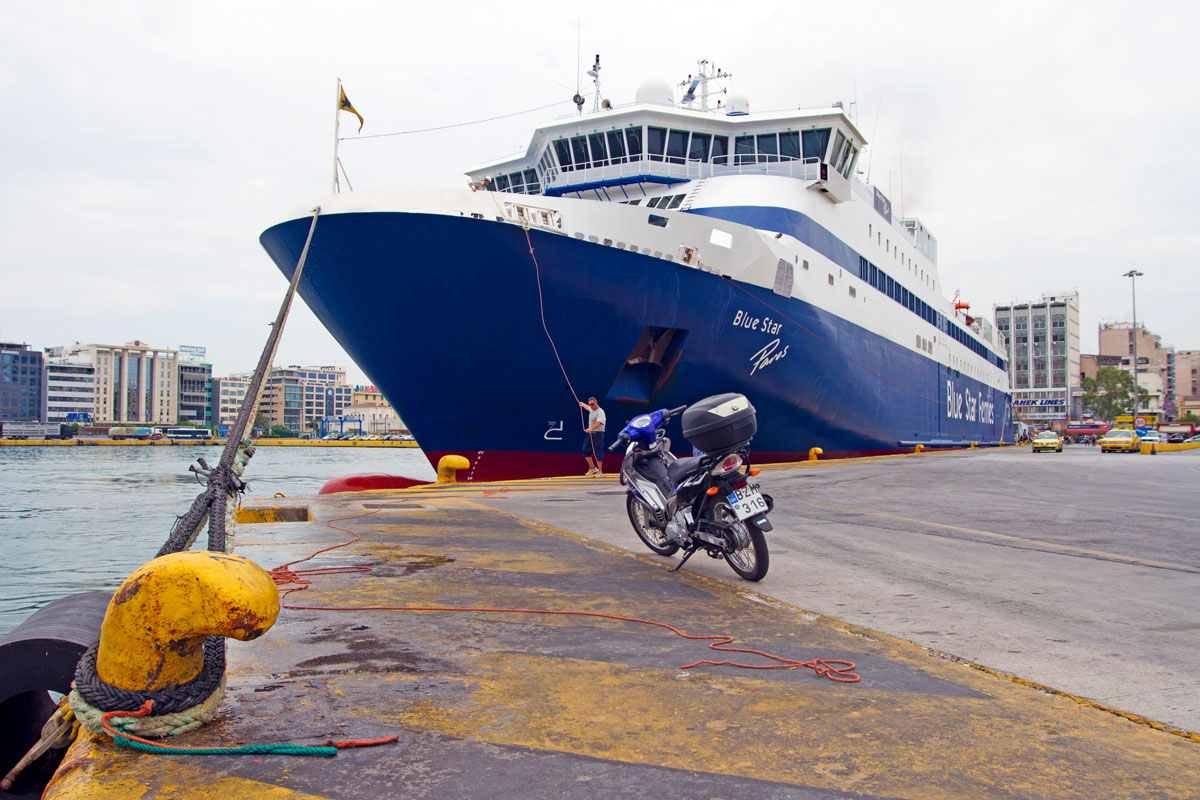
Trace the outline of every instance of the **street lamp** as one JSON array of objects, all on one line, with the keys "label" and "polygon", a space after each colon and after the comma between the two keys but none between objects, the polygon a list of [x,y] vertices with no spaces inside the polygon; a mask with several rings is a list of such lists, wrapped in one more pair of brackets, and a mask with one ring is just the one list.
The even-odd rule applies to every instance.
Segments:
[{"label": "street lamp", "polygon": [[1133,409],[1132,414],[1136,428],[1137,409],[1140,385],[1138,379],[1139,372],[1137,350],[1136,303],[1136,278],[1144,274],[1136,269],[1132,269],[1122,276],[1131,278],[1131,286],[1133,325],[1133,362],[1134,372]]}]

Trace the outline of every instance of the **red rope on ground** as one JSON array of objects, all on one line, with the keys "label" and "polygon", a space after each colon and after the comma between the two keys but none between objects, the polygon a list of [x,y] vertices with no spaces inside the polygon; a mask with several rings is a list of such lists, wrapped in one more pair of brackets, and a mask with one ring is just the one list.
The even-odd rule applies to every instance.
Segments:
[{"label": "red rope on ground", "polygon": [[[597,612],[480,607],[398,606],[366,606],[340,607],[295,605],[283,602],[289,593],[307,589],[313,581],[301,576],[358,572],[370,572],[370,567],[336,567],[305,570],[290,570],[291,565],[309,560],[320,553],[347,546],[361,540],[361,536],[350,529],[334,525],[334,522],[358,519],[379,513],[393,503],[383,503],[378,508],[353,516],[336,518],[326,522],[327,527],[349,533],[355,538],[322,549],[305,558],[289,562],[270,571],[277,585],[300,584],[281,591],[281,606],[296,610],[331,611],[378,611],[530,614],[590,617],[655,626],[666,629],[683,638],[691,640],[710,641],[709,648],[716,651],[752,654],[779,662],[775,664],[755,665],[731,661],[700,660],[679,667],[687,670],[700,665],[731,666],[746,669],[787,669],[810,668],[818,675],[840,682],[852,683],[861,680],[852,661],[816,659],[809,661],[800,661],[749,648],[727,647],[736,638],[728,635],[698,635],[688,634],[666,623],[656,621]],[[408,502],[402,499],[394,503]]]}]

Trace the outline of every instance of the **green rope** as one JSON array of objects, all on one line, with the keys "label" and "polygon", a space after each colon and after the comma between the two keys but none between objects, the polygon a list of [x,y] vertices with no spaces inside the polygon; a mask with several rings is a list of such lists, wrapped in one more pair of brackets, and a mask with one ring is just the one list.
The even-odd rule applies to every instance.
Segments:
[{"label": "green rope", "polygon": [[114,740],[119,746],[134,749],[145,753],[184,755],[226,755],[271,754],[298,756],[310,756],[333,757],[337,755],[338,748],[331,746],[275,744],[209,748],[180,748],[159,746],[126,739],[115,735]]}]

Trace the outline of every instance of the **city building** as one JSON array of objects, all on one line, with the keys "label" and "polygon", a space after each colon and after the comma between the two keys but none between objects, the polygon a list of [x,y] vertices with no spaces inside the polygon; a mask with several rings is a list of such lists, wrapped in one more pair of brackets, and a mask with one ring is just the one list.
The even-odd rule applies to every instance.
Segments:
[{"label": "city building", "polygon": [[88,344],[54,348],[54,352],[69,358],[84,358],[95,367],[96,398],[94,423],[102,425],[140,424],[173,425],[177,419],[178,351],[152,347],[136,339],[122,345]]},{"label": "city building", "polygon": [[1140,323],[1135,330],[1133,324],[1128,322],[1101,323],[1099,327],[1099,343],[1098,366],[1116,366],[1127,372],[1134,373],[1133,356],[1136,346],[1137,358],[1137,378],[1139,385],[1149,393],[1148,406],[1137,410],[1155,413],[1161,413],[1173,418],[1176,410],[1175,391],[1175,356],[1173,348],[1163,346],[1160,337],[1146,330]]},{"label": "city building", "polygon": [[211,364],[180,359],[178,363],[179,376],[178,389],[178,411],[176,415],[177,422],[181,424],[192,423],[200,427],[211,428],[213,424],[213,408],[212,369]]},{"label": "city building", "polygon": [[96,381],[94,365],[85,358],[48,357],[45,362],[47,395],[46,422],[90,424],[96,417]]},{"label": "city building", "polygon": [[1053,423],[1078,419],[1081,412],[1080,322],[1078,293],[1043,294],[1040,300],[993,306],[996,327],[1006,339],[1014,419],[1035,427],[1046,427]]},{"label": "city building", "polygon": [[365,435],[383,435],[408,432],[402,420],[377,388],[369,385],[355,385],[352,390],[351,404],[345,407],[339,418],[325,420],[324,432],[360,432]]},{"label": "city building", "polygon": [[212,379],[213,412],[214,420],[217,425],[230,426],[235,424],[250,383],[250,378],[237,376]]},{"label": "city building", "polygon": [[28,344],[6,343],[0,342],[0,421],[46,421],[46,394],[43,353],[30,348]]},{"label": "city building", "polygon": [[345,369],[333,366],[303,367],[294,365],[285,368],[273,367],[266,381],[259,409],[269,417],[272,426],[283,425],[298,434],[307,432],[309,421],[340,415],[351,402],[352,388],[345,383]]},{"label": "city building", "polygon": [[1175,355],[1176,414],[1181,417],[1189,411],[1200,417],[1200,350],[1178,350]]}]

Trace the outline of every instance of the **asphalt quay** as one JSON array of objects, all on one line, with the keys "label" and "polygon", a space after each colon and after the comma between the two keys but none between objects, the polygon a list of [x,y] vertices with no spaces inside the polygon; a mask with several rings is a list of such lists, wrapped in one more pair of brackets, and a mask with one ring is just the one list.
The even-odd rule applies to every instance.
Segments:
[{"label": "asphalt quay", "polygon": [[[169,743],[201,747],[399,737],[396,743],[342,751],[336,757],[147,755],[116,747],[106,738],[86,735],[74,744],[44,797],[573,797],[940,798],[985,797],[1194,797],[1200,782],[1200,740],[974,667],[884,634],[769,597],[770,574],[762,586],[724,582],[693,571],[669,572],[669,561],[576,535],[500,505],[514,498],[548,508],[582,493],[620,494],[613,478],[603,478],[444,486],[250,502],[239,513],[235,551],[268,569],[287,564],[307,586],[284,597],[285,608],[274,628],[256,642],[230,642],[226,698],[216,722]],[[716,652],[703,640],[685,639],[663,626],[597,616],[656,621],[693,636],[732,636],[730,645],[775,654],[795,668],[751,669],[695,662],[731,660],[762,667],[784,663],[750,653]],[[799,664],[825,662],[862,678],[841,683]]]}]

